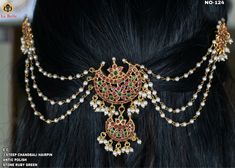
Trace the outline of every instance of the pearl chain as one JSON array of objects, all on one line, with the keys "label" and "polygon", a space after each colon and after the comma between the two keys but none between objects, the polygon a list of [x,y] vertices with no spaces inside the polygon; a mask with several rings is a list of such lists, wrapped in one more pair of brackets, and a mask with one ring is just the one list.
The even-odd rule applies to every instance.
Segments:
[{"label": "pearl chain", "polygon": [[76,80],[81,78],[89,74],[89,71],[88,70],[84,70],[82,74],[77,73],[77,74],[73,76],[71,75],[67,76],[57,75],[59,74],[50,73],[46,71],[40,66],[40,62],[38,61],[38,57],[35,52],[35,48],[34,48],[33,52],[34,51],[33,53],[32,51],[32,56],[30,53],[29,60],[34,60],[35,62],[36,67],[37,67],[39,72],[44,76],[49,78],[58,79],[62,81],[67,80]]},{"label": "pearl chain", "polygon": [[[51,105],[57,104],[61,106],[61,105],[70,103],[72,100],[76,99],[79,94],[82,93],[90,80],[90,78],[88,81],[84,81],[83,83],[83,87],[80,87],[78,92],[77,92],[74,94],[73,94],[68,98],[62,100],[58,100],[58,101],[50,99],[46,96],[43,93],[39,88],[36,81],[36,78],[33,72],[34,69],[32,64],[34,63],[31,61],[28,61],[28,59],[24,62],[28,63],[30,62],[30,67],[31,75],[31,79],[33,82],[33,88],[36,90],[39,97],[42,97],[43,100],[46,101],[50,102]],[[90,94],[90,91],[88,90],[86,90],[86,94]],[[80,97],[80,101],[83,101],[82,97],[81,99]],[[25,81],[28,82],[28,79]],[[28,73],[27,71],[24,73]]]},{"label": "pearl chain", "polygon": [[[215,68],[211,68],[213,69],[211,70],[209,79],[208,84],[207,84],[205,93],[203,95],[202,102],[201,100],[200,105],[197,111],[196,112],[196,113],[189,121],[185,122],[178,122],[171,119],[167,117],[166,116],[164,112],[162,111],[166,109],[164,109],[155,102],[153,104],[155,105],[155,109],[159,112],[161,118],[164,118],[168,123],[169,124],[170,124],[176,127],[184,127],[186,126],[194,123],[196,119],[200,116],[201,112],[201,111],[205,105],[205,103],[207,99],[209,93],[209,89],[210,90],[213,77],[213,75]],[[214,62],[213,67],[215,64]],[[154,92],[154,90],[151,91]],[[152,98],[154,98],[153,96]]]},{"label": "pearl chain", "polygon": [[[212,63],[209,63],[208,67],[205,70],[205,74],[202,78],[202,82],[198,85],[197,90],[193,95],[193,96],[190,101],[189,101],[185,104],[188,104],[179,108],[174,108],[176,109],[167,106],[164,102],[161,102],[161,100],[159,96],[158,96],[156,91],[153,92],[154,99],[152,99],[152,103],[156,103],[156,102],[160,104],[161,108],[171,113],[177,113],[184,112],[188,107],[193,106],[193,104],[198,97],[198,94],[201,92],[204,85],[208,77],[208,75],[210,71],[210,67],[212,67],[212,69],[216,69],[216,66],[215,65],[211,66]],[[209,78],[213,78],[213,76],[211,75],[209,75]]]},{"label": "pearl chain", "polygon": [[173,81],[177,82],[181,80],[181,79],[185,79],[189,77],[190,75],[194,74],[194,73],[197,69],[201,67],[201,66],[208,58],[208,57],[212,52],[212,44],[211,46],[208,50],[206,54],[203,56],[201,61],[196,63],[196,66],[195,67],[188,70],[188,72],[187,72],[182,75],[174,77],[166,76],[167,77],[162,76],[159,74],[155,73],[151,70],[147,69],[144,65],[139,65],[139,67],[147,72],[147,74],[151,75],[159,80],[168,81]]},{"label": "pearl chain", "polygon": [[28,62],[28,59],[26,59],[25,68],[25,87],[28,98],[30,105],[34,112],[34,115],[39,117],[40,119],[48,124],[52,123],[56,123],[60,121],[65,119],[66,117],[70,115],[83,103],[85,98],[90,94],[90,92],[93,88],[93,86],[91,85],[88,86],[88,91],[87,89],[86,94],[82,95],[79,102],[75,104],[74,104],[72,108],[66,111],[66,113],[56,118],[52,119],[46,119],[44,115],[41,112],[37,111],[36,106],[33,102],[33,99],[30,93],[30,91],[28,79],[29,73],[28,73],[30,65]]}]

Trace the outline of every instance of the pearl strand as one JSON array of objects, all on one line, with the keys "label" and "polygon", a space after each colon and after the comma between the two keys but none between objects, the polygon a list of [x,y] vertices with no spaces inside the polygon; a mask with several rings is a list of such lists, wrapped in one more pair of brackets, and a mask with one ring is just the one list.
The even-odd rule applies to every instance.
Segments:
[{"label": "pearl strand", "polygon": [[[185,105],[179,108],[175,108],[175,109],[171,107],[169,107],[163,102],[161,102],[161,100],[159,96],[157,95],[157,91],[153,90],[153,88],[150,89],[152,89],[154,94],[153,93],[152,101],[153,103],[157,103],[156,102],[160,104],[158,107],[155,108],[159,109],[161,108],[171,113],[177,113],[184,112],[188,107],[193,106],[193,104],[196,100],[198,98],[198,94],[201,92],[204,85],[208,77],[208,73],[210,72],[210,67],[212,67],[212,69],[215,69],[216,68],[215,65],[211,66],[212,63],[211,61],[208,66],[205,70],[205,74],[202,78],[202,82],[198,85],[197,90],[193,95],[193,96],[186,104],[188,105]],[[211,76],[210,74],[209,78],[213,78],[212,74]]]},{"label": "pearl strand", "polygon": [[169,81],[173,81],[177,82],[181,80],[181,79],[185,79],[187,78],[194,73],[197,69],[201,67],[201,66],[208,58],[208,57],[213,51],[212,49],[213,45],[211,45],[206,54],[203,56],[201,61],[197,62],[195,67],[188,70],[188,72],[187,72],[182,75],[174,77],[166,76],[167,77],[162,76],[159,74],[152,72],[153,71],[148,69],[143,65],[139,65],[139,67],[149,74],[150,75],[151,75],[156,78],[160,80]]},{"label": "pearl strand", "polygon": [[52,73],[46,71],[40,66],[40,62],[38,61],[38,57],[35,53],[34,51],[31,56],[31,54],[27,54],[29,55],[29,59],[32,60],[36,61],[35,62],[35,64],[38,69],[38,70],[43,76],[54,79],[58,79],[62,81],[67,80],[76,80],[81,78],[87,75],[88,75],[90,70],[88,71],[89,70],[84,70],[82,74],[77,73],[77,74],[73,76],[74,75],[64,76]]},{"label": "pearl strand", "polygon": [[[76,99],[78,95],[84,91],[84,89],[88,84],[90,80],[88,81],[84,81],[83,83],[83,87],[80,87],[78,92],[77,92],[74,94],[73,94],[68,98],[56,101],[56,100],[49,99],[40,89],[37,84],[35,75],[34,75],[33,71],[34,69],[32,65],[32,61],[30,61],[30,67],[31,74],[31,78],[33,82],[33,87],[36,91],[38,96],[42,98],[45,101],[50,102],[51,105],[57,104],[61,106],[61,105],[70,103],[72,100]],[[88,91],[87,89],[86,94],[90,94],[89,89]],[[83,101],[82,97],[81,99],[80,97],[80,101]],[[26,63],[29,62],[27,59],[26,62]]]},{"label": "pearl strand", "polygon": [[200,115],[201,113],[201,111],[205,105],[205,103],[209,94],[209,90],[210,90],[213,77],[213,75],[215,69],[216,68],[212,69],[210,76],[212,76],[212,77],[209,78],[208,84],[207,84],[205,93],[203,95],[203,99],[197,111],[196,112],[196,113],[189,121],[185,122],[178,122],[171,119],[167,117],[166,116],[164,112],[163,112],[161,108],[159,109],[157,105],[157,103],[152,103],[155,105],[155,109],[159,112],[161,118],[164,118],[167,122],[167,123],[172,125],[176,127],[184,127],[194,123]]},{"label": "pearl strand", "polygon": [[[34,115],[39,117],[40,119],[48,124],[54,123],[58,123],[59,121],[63,120],[68,116],[72,114],[72,112],[74,112],[84,101],[79,101],[78,103],[74,104],[72,108],[66,111],[66,113],[61,115],[61,116],[58,117],[53,119],[46,119],[44,115],[40,112],[36,110],[36,106],[33,102],[33,99],[30,93],[30,90],[28,80],[29,73],[25,73],[25,88],[28,98],[28,102],[29,100],[30,105],[34,112]],[[89,94],[86,94],[82,95],[83,100],[90,94],[90,92],[93,88],[93,86],[89,85],[91,87],[88,87],[89,93]],[[29,71],[28,67],[29,69],[29,62],[28,64],[26,60],[25,68],[25,72],[27,72]],[[88,93],[87,91],[86,93]]]}]

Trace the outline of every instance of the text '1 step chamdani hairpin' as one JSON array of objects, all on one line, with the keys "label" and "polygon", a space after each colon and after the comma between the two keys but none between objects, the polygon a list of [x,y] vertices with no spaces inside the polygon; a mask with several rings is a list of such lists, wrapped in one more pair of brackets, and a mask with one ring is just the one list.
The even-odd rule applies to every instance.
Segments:
[{"label": "text '1 step chamdani hairpin'", "polygon": [[[141,113],[141,108],[145,108],[149,102],[155,106],[155,110],[159,113],[161,118],[165,119],[168,124],[177,127],[185,127],[195,122],[200,115],[202,110],[205,105],[211,86],[213,77],[217,62],[224,61],[228,59],[227,53],[231,52],[227,46],[233,42],[229,34],[224,18],[218,22],[216,36],[206,54],[202,57],[201,61],[197,62],[194,67],[183,74],[175,77],[163,76],[150,70],[143,65],[138,64],[134,64],[125,59],[121,61],[129,68],[124,72],[124,67],[117,65],[115,58],[112,58],[112,66],[105,70],[104,68],[105,62],[101,62],[99,68],[91,68],[75,75],[64,76],[48,72],[41,67],[34,45],[33,34],[29,20],[26,17],[22,25],[23,36],[21,39],[21,49],[23,53],[28,55],[25,61],[25,85],[29,103],[34,112],[34,115],[46,123],[49,124],[57,123],[69,116],[81,105],[90,94],[93,94],[89,105],[97,112],[103,112],[107,117],[105,124],[104,132],[101,132],[97,139],[99,143],[104,145],[105,150],[112,152],[114,156],[132,152],[131,142],[136,142],[141,145],[141,139],[137,136],[135,123],[132,119],[132,115]],[[199,84],[191,99],[183,106],[175,108],[167,106],[158,95],[158,93],[154,88],[150,76],[160,80],[177,82],[188,77],[201,67],[204,62],[209,62]],[[83,79],[83,85],[73,94],[65,99],[57,100],[47,97],[37,84],[36,77],[34,73],[36,68],[43,76],[53,79],[64,81],[68,81]],[[61,106],[69,104],[75,99],[78,103],[74,103],[71,109],[67,110],[63,115],[52,119],[46,118],[42,113],[38,111],[31,95],[31,89],[35,90],[38,97],[49,104]],[[178,114],[193,106],[200,93],[202,96],[199,106],[192,118],[184,122],[174,121],[170,118],[168,118],[166,112]]]}]

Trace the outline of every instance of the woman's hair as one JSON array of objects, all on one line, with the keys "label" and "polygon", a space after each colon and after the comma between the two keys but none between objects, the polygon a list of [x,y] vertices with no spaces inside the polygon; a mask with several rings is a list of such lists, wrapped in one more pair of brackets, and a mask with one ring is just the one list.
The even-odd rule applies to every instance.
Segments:
[{"label": "woman's hair", "polygon": [[[100,0],[82,1],[78,0],[44,1],[40,0],[36,5],[32,24],[37,54],[43,68],[51,72],[65,75],[79,73],[92,66],[99,67],[100,62],[105,61],[110,66],[112,57],[116,57],[117,61],[125,58],[131,62],[143,64],[150,69],[163,75],[174,76],[184,73],[198,62],[206,52],[215,36],[216,25],[219,19],[223,18],[227,19],[228,1],[224,0],[225,5],[206,5],[204,1],[188,0],[140,0],[136,1],[124,0]],[[208,99],[200,117],[194,124],[187,127],[179,128],[173,127],[160,117],[150,102],[147,108],[141,110],[139,115],[133,115],[133,119],[136,124],[137,134],[142,140],[142,145],[133,144],[134,152],[128,155],[122,155],[115,158],[110,152],[106,152],[96,139],[104,129],[105,117],[100,113],[96,113],[89,105],[90,96],[70,117],[56,124],[46,124],[33,115],[33,111],[27,103],[18,123],[16,141],[13,146],[13,152],[36,153],[52,153],[53,157],[29,157],[30,161],[38,163],[42,167],[123,167],[187,167],[191,166],[216,167],[235,166],[235,142],[234,115],[225,93],[223,85],[229,75],[225,63],[219,63]],[[162,82],[152,79],[154,86],[161,98],[167,105],[175,107],[181,106],[190,99],[200,82],[203,72],[199,71],[189,78],[179,82]],[[36,72],[38,85],[50,98],[59,99],[67,97],[75,92],[81,85],[83,81],[62,81],[49,79]],[[49,118],[58,117],[72,105],[62,107],[52,106],[38,98],[33,91],[35,104],[39,111]],[[199,102],[197,100],[195,105],[189,108],[185,113],[176,115],[168,114],[174,119],[181,121],[190,119],[198,107]],[[23,69],[20,73],[20,79],[23,84]]]}]

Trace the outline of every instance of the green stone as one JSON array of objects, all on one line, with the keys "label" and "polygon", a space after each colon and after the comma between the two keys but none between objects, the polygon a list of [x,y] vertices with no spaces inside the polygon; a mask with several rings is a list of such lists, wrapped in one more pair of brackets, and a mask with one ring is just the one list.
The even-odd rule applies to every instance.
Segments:
[{"label": "green stone", "polygon": [[113,74],[116,75],[118,74],[118,71],[114,71]]},{"label": "green stone", "polygon": [[120,97],[122,94],[121,92],[117,92],[117,93]]},{"label": "green stone", "polygon": [[119,116],[119,119],[122,120],[123,120],[123,116]]},{"label": "green stone", "polygon": [[120,133],[118,133],[117,132],[116,137],[120,137]]},{"label": "green stone", "polygon": [[130,82],[129,87],[132,87],[134,85],[131,83]]},{"label": "green stone", "polygon": [[129,97],[132,95],[129,93],[125,94]]},{"label": "green stone", "polygon": [[103,86],[102,91],[106,91],[106,88],[104,87]]},{"label": "green stone", "polygon": [[111,94],[109,97],[110,100],[113,100],[113,96]]},{"label": "green stone", "polygon": [[98,85],[102,85],[102,81],[98,81],[97,83]]},{"label": "green stone", "polygon": [[113,127],[110,131],[112,135],[114,132]]}]

